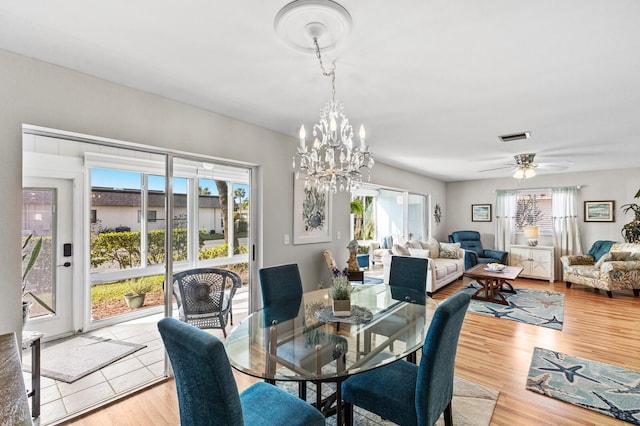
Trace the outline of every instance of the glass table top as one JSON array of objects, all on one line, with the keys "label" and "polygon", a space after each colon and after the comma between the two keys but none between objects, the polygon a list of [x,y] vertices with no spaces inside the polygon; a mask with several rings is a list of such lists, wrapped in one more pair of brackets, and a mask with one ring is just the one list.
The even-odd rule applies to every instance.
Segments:
[{"label": "glass table top", "polygon": [[422,347],[427,332],[438,303],[419,292],[405,288],[380,284],[355,286],[351,296],[352,317],[337,318],[330,314],[332,303],[327,288],[306,293],[279,306],[260,310],[252,314],[231,331],[224,343],[232,366],[243,373],[269,380],[306,380],[331,381],[384,365],[404,357]]}]

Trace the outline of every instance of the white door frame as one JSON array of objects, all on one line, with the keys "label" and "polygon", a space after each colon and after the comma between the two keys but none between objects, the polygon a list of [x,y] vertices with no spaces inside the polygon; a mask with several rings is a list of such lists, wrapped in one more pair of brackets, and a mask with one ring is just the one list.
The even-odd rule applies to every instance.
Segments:
[{"label": "white door frame", "polygon": [[[87,265],[87,259],[81,259],[85,252],[84,233],[85,214],[82,203],[85,178],[80,162],[74,161],[68,161],[72,164],[61,164],[63,157],[25,152],[23,156],[23,187],[28,187],[29,178],[70,180],[72,185],[71,193],[72,201],[70,208],[72,219],[71,236],[72,250],[72,258],[57,257],[58,264],[70,261],[71,265],[72,284],[71,293],[71,329],[61,334],[46,336],[42,339],[46,341],[53,337],[58,338],[80,332],[86,329],[84,318],[89,294],[83,285],[85,272],[82,267]],[[34,321],[33,326],[36,330],[38,321]],[[50,167],[55,163],[55,168]],[[58,251],[62,250],[58,246]]]}]

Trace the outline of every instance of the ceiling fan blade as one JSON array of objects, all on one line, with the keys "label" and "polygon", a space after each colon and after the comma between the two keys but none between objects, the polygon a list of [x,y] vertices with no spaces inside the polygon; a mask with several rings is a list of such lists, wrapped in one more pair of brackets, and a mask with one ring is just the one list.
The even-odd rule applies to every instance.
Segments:
[{"label": "ceiling fan blade", "polygon": [[479,172],[487,172],[499,170],[510,169],[516,166],[514,165],[509,165],[505,166],[482,170],[477,171]]}]

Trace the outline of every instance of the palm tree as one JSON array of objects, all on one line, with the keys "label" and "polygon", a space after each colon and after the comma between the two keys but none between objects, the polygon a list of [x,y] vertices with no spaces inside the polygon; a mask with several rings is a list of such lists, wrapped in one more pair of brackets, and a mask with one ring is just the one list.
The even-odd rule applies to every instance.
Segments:
[{"label": "palm tree", "polygon": [[[223,229],[225,243],[229,244],[228,237],[229,233],[228,206],[228,186],[226,181],[216,180],[215,182],[218,190],[219,198],[223,214],[224,231]],[[239,254],[239,243],[238,238],[236,233],[234,233],[233,248],[234,246],[234,254]]]}]

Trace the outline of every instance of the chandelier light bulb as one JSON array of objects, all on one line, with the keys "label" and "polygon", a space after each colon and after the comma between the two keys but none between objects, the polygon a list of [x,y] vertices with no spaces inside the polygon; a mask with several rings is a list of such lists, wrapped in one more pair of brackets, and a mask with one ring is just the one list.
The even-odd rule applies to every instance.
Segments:
[{"label": "chandelier light bulb", "polygon": [[335,132],[337,129],[337,123],[335,119],[336,118],[332,116],[330,122],[330,130],[331,132]]},{"label": "chandelier light bulb", "polygon": [[305,125],[301,125],[299,132],[300,146],[301,150],[305,151],[305,144],[306,132],[304,126]]},{"label": "chandelier light bulb", "polygon": [[360,150],[363,151],[365,151],[366,147],[366,141],[365,143],[366,135],[365,129],[363,124],[362,123],[359,130],[359,134],[361,145]]}]

